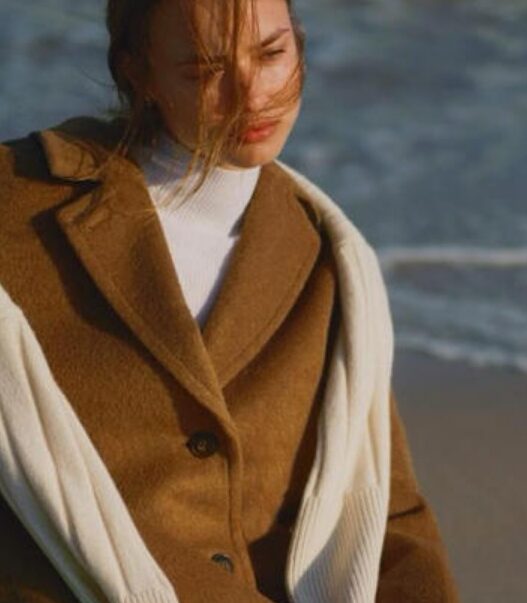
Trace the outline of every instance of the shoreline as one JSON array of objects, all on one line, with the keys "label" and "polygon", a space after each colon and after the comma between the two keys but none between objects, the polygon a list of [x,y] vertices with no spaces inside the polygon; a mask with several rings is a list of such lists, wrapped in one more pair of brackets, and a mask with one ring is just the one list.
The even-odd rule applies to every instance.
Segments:
[{"label": "shoreline", "polygon": [[512,368],[488,367],[475,367],[466,362],[455,360],[443,360],[424,353],[396,349],[392,382],[401,415],[406,428],[418,481],[438,520],[462,601],[466,603],[523,603],[527,592],[523,578],[523,561],[527,531],[527,485],[524,479],[524,460],[527,456],[525,429],[527,422],[527,375]]}]

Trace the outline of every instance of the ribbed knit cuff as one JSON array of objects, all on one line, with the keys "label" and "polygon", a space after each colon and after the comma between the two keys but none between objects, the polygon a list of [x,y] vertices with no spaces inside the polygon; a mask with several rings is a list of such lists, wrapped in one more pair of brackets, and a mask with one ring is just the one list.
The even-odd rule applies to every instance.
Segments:
[{"label": "ribbed knit cuff", "polygon": [[295,603],[314,601],[318,603],[334,603],[338,601],[352,601],[356,603],[373,603],[377,584],[381,550],[385,531],[387,505],[379,485],[374,485],[356,493],[349,491],[344,493],[341,507],[335,503],[335,497],[309,498],[302,510],[298,523],[300,530],[293,542],[288,566],[287,577],[289,595]]},{"label": "ribbed knit cuff", "polygon": [[118,603],[178,603],[177,597],[171,592],[160,589],[150,589],[150,590],[126,596],[123,601]]}]

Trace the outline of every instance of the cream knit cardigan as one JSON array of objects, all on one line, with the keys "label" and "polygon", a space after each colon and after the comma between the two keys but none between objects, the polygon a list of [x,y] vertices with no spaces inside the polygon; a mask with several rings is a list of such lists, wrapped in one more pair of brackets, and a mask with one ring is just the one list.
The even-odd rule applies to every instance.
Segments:
[{"label": "cream knit cardigan", "polygon": [[[288,555],[286,582],[292,603],[374,603],[389,500],[390,437],[389,402],[393,348],[393,333],[389,305],[376,253],[336,204],[309,180],[279,161],[305,196],[320,209],[323,226],[329,235],[337,266],[342,318],[331,355],[322,411],[319,420],[316,456],[305,488]],[[178,603],[176,592],[144,544],[109,473],[69,403],[55,382],[38,341],[22,312],[0,286],[0,492],[81,603]]]}]

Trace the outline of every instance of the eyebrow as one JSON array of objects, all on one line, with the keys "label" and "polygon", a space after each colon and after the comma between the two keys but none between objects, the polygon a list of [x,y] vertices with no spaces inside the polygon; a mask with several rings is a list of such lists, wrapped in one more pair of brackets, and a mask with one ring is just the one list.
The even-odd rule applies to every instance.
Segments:
[{"label": "eyebrow", "polygon": [[[272,44],[277,40],[282,37],[285,33],[291,31],[290,28],[284,27],[285,28],[280,28],[270,35],[264,40],[258,44],[256,44],[254,48],[264,48]],[[196,56],[192,56],[184,60],[177,62],[176,65],[179,66],[194,65],[198,64],[203,61],[200,57]],[[218,55],[210,58],[213,63],[218,63],[224,61],[227,55]]]}]

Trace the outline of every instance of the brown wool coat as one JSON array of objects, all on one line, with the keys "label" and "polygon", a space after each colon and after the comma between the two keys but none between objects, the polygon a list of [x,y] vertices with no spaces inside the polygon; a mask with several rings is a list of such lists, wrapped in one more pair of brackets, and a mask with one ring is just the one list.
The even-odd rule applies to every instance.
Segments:
[{"label": "brown wool coat", "polygon": [[[202,331],[189,312],[139,168],[126,158],[105,161],[120,132],[118,125],[83,118],[0,147],[0,281],[29,319],[56,378],[104,460],[146,544],[174,586],[181,603],[287,602],[283,577],[290,535],[316,444],[316,423],[324,382],[324,364],[338,318],[337,281],[330,250],[314,209],[299,197],[288,176],[275,164],[265,165],[242,223],[242,232],[218,297]],[[403,426],[392,394],[392,470],[389,518],[381,566],[377,603],[458,601],[435,517],[418,489]],[[4,503],[0,499],[0,603],[73,603],[76,599]],[[216,552],[227,555],[231,562],[215,563],[210,559]]]}]

